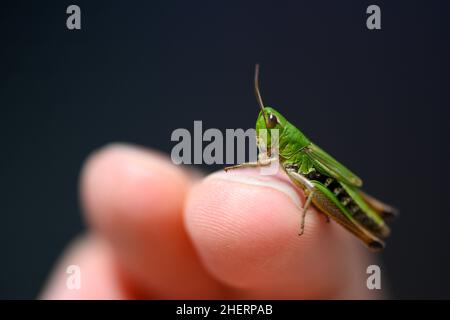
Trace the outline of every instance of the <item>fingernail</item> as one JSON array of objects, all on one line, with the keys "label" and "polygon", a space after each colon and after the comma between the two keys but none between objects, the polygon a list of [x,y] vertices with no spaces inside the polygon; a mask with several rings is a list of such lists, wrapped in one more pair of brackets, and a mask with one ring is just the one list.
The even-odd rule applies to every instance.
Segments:
[{"label": "fingernail", "polygon": [[269,187],[288,196],[297,206],[300,206],[301,202],[300,198],[297,192],[289,181],[284,181],[274,176],[259,175],[252,170],[248,171],[244,170],[226,172],[220,171],[212,174],[205,179],[218,179],[235,182],[241,183],[254,186],[260,186]]}]

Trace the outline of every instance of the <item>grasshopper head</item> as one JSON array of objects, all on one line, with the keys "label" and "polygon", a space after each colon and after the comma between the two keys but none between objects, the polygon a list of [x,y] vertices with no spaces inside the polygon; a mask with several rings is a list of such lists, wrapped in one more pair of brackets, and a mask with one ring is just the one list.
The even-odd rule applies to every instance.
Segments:
[{"label": "grasshopper head", "polygon": [[[263,150],[271,150],[273,129],[278,131],[278,137],[282,136],[284,129],[286,125],[287,121],[279,112],[274,109],[270,107],[264,107],[259,113],[256,123],[256,127],[257,143],[259,148]],[[265,130],[265,135],[260,134],[261,130]]]}]

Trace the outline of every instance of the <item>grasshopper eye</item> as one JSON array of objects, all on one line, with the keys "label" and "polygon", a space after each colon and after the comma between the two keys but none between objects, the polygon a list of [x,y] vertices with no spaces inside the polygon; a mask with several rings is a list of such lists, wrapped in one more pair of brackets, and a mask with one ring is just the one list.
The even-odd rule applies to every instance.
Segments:
[{"label": "grasshopper eye", "polygon": [[267,125],[269,129],[271,129],[275,127],[278,122],[278,120],[276,116],[274,114],[270,113],[268,116],[268,121]]}]

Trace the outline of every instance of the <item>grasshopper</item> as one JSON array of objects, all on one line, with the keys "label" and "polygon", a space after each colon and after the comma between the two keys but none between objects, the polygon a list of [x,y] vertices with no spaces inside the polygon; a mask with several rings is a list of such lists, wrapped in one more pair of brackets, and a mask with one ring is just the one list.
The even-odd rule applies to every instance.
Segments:
[{"label": "grasshopper", "polygon": [[306,200],[303,205],[301,215],[299,236],[303,234],[305,225],[305,215],[311,204],[325,214],[328,222],[330,217],[362,241],[373,251],[379,251],[385,248],[385,242],[381,240],[389,236],[390,230],[386,223],[388,219],[397,215],[398,211],[394,208],[361,191],[362,180],[356,175],[311,141],[297,128],[289,122],[281,114],[271,107],[264,105],[259,88],[259,65],[256,65],[255,71],[254,86],[256,97],[261,110],[256,120],[256,131],[257,137],[260,130],[267,130],[267,141],[256,139],[259,150],[264,150],[261,144],[266,143],[266,149],[271,151],[270,144],[271,130],[277,129],[279,138],[277,143],[278,153],[275,157],[270,154],[261,157],[261,151],[256,162],[244,163],[225,168],[226,171],[237,168],[267,166],[273,161],[278,161],[284,171],[296,187],[300,187],[304,191]]}]

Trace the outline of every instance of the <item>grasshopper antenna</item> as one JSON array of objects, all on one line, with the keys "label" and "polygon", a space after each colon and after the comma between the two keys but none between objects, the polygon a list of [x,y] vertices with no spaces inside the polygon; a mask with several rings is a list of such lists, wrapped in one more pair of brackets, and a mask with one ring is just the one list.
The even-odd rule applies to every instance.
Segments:
[{"label": "grasshopper antenna", "polygon": [[259,105],[262,111],[266,123],[267,125],[267,120],[266,115],[264,109],[264,104],[260,93],[259,84],[259,64],[256,64],[255,67],[254,85],[255,89],[255,94]]}]

